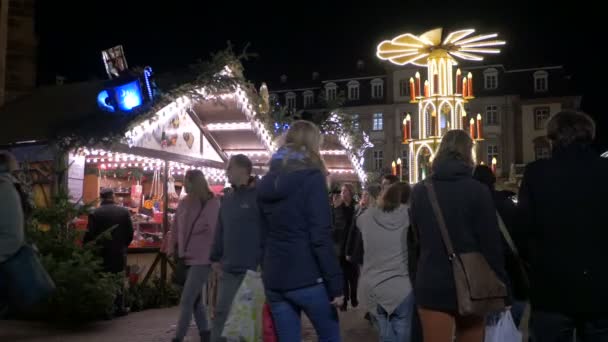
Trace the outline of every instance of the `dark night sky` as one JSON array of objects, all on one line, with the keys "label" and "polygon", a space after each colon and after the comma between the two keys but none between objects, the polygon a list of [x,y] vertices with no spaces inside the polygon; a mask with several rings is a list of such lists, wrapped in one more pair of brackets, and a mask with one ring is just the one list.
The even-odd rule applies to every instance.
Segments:
[{"label": "dark night sky", "polygon": [[37,12],[37,30],[39,38],[39,83],[53,81],[56,74],[64,75],[71,81],[105,77],[99,50],[123,43],[130,66],[151,65],[158,71],[185,65],[212,52],[226,47],[226,41],[231,40],[237,52],[247,43],[251,43],[250,51],[260,56],[245,65],[247,77],[257,81],[285,73],[294,77],[309,77],[313,70],[326,69],[336,64],[353,63],[360,58],[372,59],[378,42],[404,32],[419,33],[437,26],[453,29],[473,27],[480,32],[497,32],[508,42],[499,59],[489,60],[503,63],[509,67],[518,67],[563,64],[573,76],[584,98],[582,107],[600,120],[602,145],[608,146],[608,120],[597,111],[604,109],[599,105],[599,85],[593,82],[603,70],[596,68],[600,63],[589,59],[588,51],[598,55],[597,44],[606,40],[597,24],[607,21],[599,9],[589,1],[569,1],[570,5],[558,7],[558,1],[526,3],[490,1],[475,2],[459,1],[367,1],[365,6],[355,5],[353,1],[283,1],[275,3],[268,1],[245,2],[212,0],[196,1],[105,1],[39,1]]}]

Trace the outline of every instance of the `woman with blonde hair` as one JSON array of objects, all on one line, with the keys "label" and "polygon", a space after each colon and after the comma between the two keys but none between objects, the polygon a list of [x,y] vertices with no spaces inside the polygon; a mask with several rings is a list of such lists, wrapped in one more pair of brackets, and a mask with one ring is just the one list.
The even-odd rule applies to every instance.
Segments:
[{"label": "woman with blonde hair", "polygon": [[207,281],[211,267],[211,263],[209,259],[219,212],[220,203],[211,190],[203,173],[199,170],[191,170],[186,173],[184,185],[187,193],[186,197],[180,201],[173,223],[171,238],[172,253],[183,259],[188,268],[186,279],[182,292],[180,303],[180,314],[176,329],[176,336],[172,341],[177,342],[184,340],[193,315],[202,341],[209,341],[210,334],[206,312],[202,302],[202,290]]},{"label": "woman with blonde hair", "polygon": [[263,260],[263,278],[279,342],[301,341],[301,323],[300,312],[304,311],[314,326],[320,341],[329,342],[340,341],[340,331],[336,307],[342,304],[343,286],[342,274],[331,236],[331,221],[330,206],[327,200],[328,189],[326,179],[327,171],[320,154],[321,134],[319,130],[313,123],[305,121],[296,121],[290,127],[279,150],[272,157],[269,171],[258,184],[258,197],[265,224],[266,231],[262,239],[265,244]]},{"label": "woman with blonde hair", "polygon": [[468,134],[461,130],[453,130],[445,133],[433,162],[430,178],[418,184],[413,188],[411,202],[411,220],[419,241],[419,257],[415,278],[414,291],[425,342],[452,342],[454,333],[457,342],[482,342],[484,337],[484,317],[480,315],[460,316],[454,276],[450,261],[455,256],[449,256],[442,237],[440,222],[433,207],[435,198],[444,220],[447,233],[456,254],[477,252],[481,254],[503,285],[507,284],[500,234],[493,200],[487,187],[472,178],[474,163],[472,153],[473,143]]}]

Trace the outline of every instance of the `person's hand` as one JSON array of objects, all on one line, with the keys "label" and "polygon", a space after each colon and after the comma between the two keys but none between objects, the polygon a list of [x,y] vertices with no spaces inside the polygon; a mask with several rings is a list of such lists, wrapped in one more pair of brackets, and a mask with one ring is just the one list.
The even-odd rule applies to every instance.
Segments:
[{"label": "person's hand", "polygon": [[345,257],[346,261],[351,262],[352,261],[352,257],[351,256],[347,256]]},{"label": "person's hand", "polygon": [[222,273],[222,267],[221,263],[217,262],[213,262],[212,264],[212,268],[215,273],[219,275],[223,274]]},{"label": "person's hand", "polygon": [[332,305],[337,308],[343,305],[344,301],[344,296],[338,296],[340,297],[335,297],[331,302]]}]

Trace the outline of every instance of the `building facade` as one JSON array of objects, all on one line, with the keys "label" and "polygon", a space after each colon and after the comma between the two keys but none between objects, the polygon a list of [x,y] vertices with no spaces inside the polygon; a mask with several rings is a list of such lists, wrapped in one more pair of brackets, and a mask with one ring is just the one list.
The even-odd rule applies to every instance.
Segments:
[{"label": "building facade", "polygon": [[[570,78],[562,66],[551,66],[521,69],[508,69],[503,65],[482,65],[460,66],[463,75],[473,74],[473,90],[475,98],[466,104],[465,111],[470,114],[480,114],[482,118],[484,140],[477,144],[476,153],[478,161],[490,165],[494,157],[497,162],[497,175],[507,178],[514,165],[519,165],[550,156],[550,147],[546,137],[546,123],[550,117],[560,111],[580,108],[581,98],[571,89]],[[418,120],[418,105],[410,103],[410,79],[415,77],[416,72],[423,72],[422,68],[389,66],[370,68],[363,67],[364,63],[359,61],[352,74],[339,77],[323,78],[316,72],[308,81],[287,82],[286,75],[276,87],[270,81],[269,88],[272,99],[294,110],[313,110],[319,108],[319,98],[330,100],[343,96],[341,111],[351,116],[359,129],[368,133],[374,146],[366,152],[364,167],[366,171],[379,175],[390,172],[392,162],[401,159],[403,179],[407,179],[409,147],[403,143],[403,121],[407,114],[411,114],[413,132],[417,132]]]},{"label": "building facade", "polygon": [[34,12],[35,8],[33,0],[0,0],[0,106],[22,95],[30,92],[34,89],[36,82],[36,52],[37,42],[34,27]]}]

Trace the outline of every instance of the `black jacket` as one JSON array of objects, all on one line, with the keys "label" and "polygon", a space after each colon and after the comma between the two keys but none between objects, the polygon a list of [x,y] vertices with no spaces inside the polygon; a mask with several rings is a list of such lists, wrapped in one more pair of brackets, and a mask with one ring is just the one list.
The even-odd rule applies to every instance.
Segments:
[{"label": "black jacket", "polygon": [[356,211],[353,218],[348,234],[346,241],[345,254],[351,257],[351,262],[358,265],[362,265],[364,252],[363,247],[362,235],[360,230],[356,223],[359,216],[364,213],[367,208],[359,207]]},{"label": "black jacket", "polygon": [[84,237],[84,243],[94,240],[100,235],[112,227],[116,226],[111,232],[112,240],[100,238],[101,255],[103,259],[103,263],[104,271],[116,273],[124,271],[126,264],[126,259],[127,249],[133,238],[133,226],[128,209],[116,205],[112,202],[102,202],[101,206],[89,215],[88,226],[88,230]]},{"label": "black jacket", "polygon": [[[508,284],[506,273],[504,269],[504,260],[495,207],[489,189],[472,178],[472,169],[463,162],[451,160],[434,163],[432,177],[437,195],[455,251],[459,253],[478,251],[482,254],[501,280]],[[427,189],[422,182],[413,187],[411,203],[412,224],[419,238],[420,251],[414,287],[417,304],[422,307],[437,311],[456,312],[458,308],[453,274],[437,221],[427,194]]]},{"label": "black jacket", "polygon": [[337,207],[332,207],[332,237],[337,254],[342,260],[346,255],[347,242],[350,231],[353,226],[355,211],[354,203],[349,206],[342,204]]},{"label": "black jacket", "polygon": [[608,211],[606,205],[608,197],[608,159],[601,158],[588,148],[581,146],[571,146],[566,149],[555,151],[551,159],[533,162],[526,167],[518,198],[518,205],[526,238],[521,244],[530,243],[531,285],[531,301],[535,309],[572,315],[593,316],[608,316]]},{"label": "black jacket", "polygon": [[263,259],[263,278],[266,289],[281,292],[298,289],[324,283],[330,298],[341,296],[343,292],[343,276],[335,253],[331,236],[331,210],[327,198],[327,186],[325,176],[318,167],[312,166],[305,157],[296,152],[290,153],[282,147],[273,157],[269,171],[257,185],[259,205],[264,220],[263,229],[264,254]]}]

